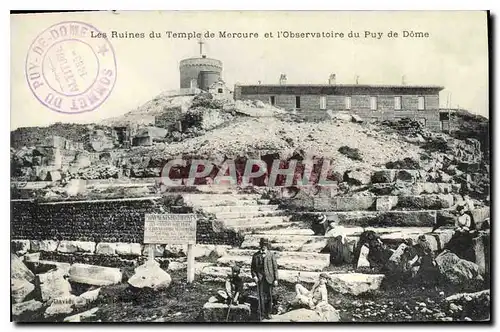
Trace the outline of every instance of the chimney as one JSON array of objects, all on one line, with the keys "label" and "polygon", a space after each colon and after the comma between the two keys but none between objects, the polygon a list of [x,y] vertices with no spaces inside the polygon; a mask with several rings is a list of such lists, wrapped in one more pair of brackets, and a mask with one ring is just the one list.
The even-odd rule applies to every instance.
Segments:
[{"label": "chimney", "polygon": [[336,74],[330,74],[328,82],[331,85],[336,85]]},{"label": "chimney", "polygon": [[279,81],[280,86],[281,85],[285,85],[287,81],[287,79],[286,74],[281,74]]}]

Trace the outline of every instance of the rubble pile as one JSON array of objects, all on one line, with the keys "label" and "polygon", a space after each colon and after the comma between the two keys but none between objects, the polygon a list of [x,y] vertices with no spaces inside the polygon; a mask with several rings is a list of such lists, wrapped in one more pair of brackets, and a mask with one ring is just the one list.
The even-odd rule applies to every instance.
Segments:
[{"label": "rubble pile", "polygon": [[86,168],[78,169],[70,171],[68,175],[68,179],[83,179],[87,180],[102,179],[117,178],[121,175],[121,171],[118,167],[111,165],[101,164],[97,164]]}]

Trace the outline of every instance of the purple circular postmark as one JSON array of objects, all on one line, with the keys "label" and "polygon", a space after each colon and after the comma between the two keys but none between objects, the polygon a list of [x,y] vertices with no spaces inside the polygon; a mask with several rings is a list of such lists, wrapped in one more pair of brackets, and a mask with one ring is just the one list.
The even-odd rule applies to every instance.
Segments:
[{"label": "purple circular postmark", "polygon": [[92,25],[82,22],[70,21],[56,24],[43,31],[33,42],[28,51],[25,68],[27,82],[35,97],[45,106],[54,111],[69,114],[75,114],[92,111],[101,105],[107,98],[111,92],[116,81],[116,59],[112,45],[104,35]]}]

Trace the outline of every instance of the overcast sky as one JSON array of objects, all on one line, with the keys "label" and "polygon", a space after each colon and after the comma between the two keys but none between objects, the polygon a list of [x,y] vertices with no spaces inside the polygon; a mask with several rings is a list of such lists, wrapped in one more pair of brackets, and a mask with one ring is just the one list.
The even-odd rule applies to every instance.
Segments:
[{"label": "overcast sky", "polygon": [[[174,12],[151,12],[92,13],[73,13],[22,15],[11,15],[11,128],[46,125],[57,122],[89,123],[120,115],[138,107],[163,91],[179,88],[179,75],[178,64],[181,59],[199,55],[197,40],[169,39],[165,37],[164,31],[185,32],[203,32],[210,30],[216,34],[216,38],[206,40],[206,55],[223,61],[223,77],[231,90],[236,82],[253,84],[262,83],[277,83],[281,73],[287,73],[288,83],[326,83],[331,72],[337,74],[337,83],[352,84],[358,74],[360,84],[400,84],[404,74],[406,84],[425,85],[441,85],[445,87],[440,96],[441,107],[445,107],[450,92],[452,106],[464,108],[488,117],[488,57],[486,12]],[[43,106],[33,95],[26,81],[25,70],[26,55],[33,40],[46,28],[62,21],[80,21],[88,23],[109,34],[114,30],[120,32],[162,32],[163,39],[110,39],[116,54],[117,64],[117,81],[107,101],[94,111],[77,115],[59,114]],[[276,39],[276,31],[311,32],[344,32],[345,38]],[[218,31],[259,33],[259,39],[219,39]],[[402,30],[429,32],[429,38],[388,38],[386,34],[392,30],[402,35]],[[365,31],[381,32],[385,35],[380,39],[364,38]],[[360,32],[361,38],[346,38],[349,31]],[[265,32],[273,32],[274,38],[264,39]]]}]

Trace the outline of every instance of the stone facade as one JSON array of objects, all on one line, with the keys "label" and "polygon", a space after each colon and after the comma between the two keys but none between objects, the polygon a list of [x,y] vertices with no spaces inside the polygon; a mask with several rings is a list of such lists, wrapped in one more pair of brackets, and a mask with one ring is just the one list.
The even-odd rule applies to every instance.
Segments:
[{"label": "stone facade", "polygon": [[439,110],[439,92],[444,88],[436,86],[387,86],[365,85],[310,85],[306,84],[296,85],[282,84],[284,85],[235,85],[234,100],[241,100],[248,99],[262,101],[289,110],[295,110],[301,113],[309,113],[313,116],[324,113],[328,110],[335,112],[344,111],[351,111],[368,121],[396,120],[403,118],[410,118],[418,120],[432,130],[441,130]]}]

